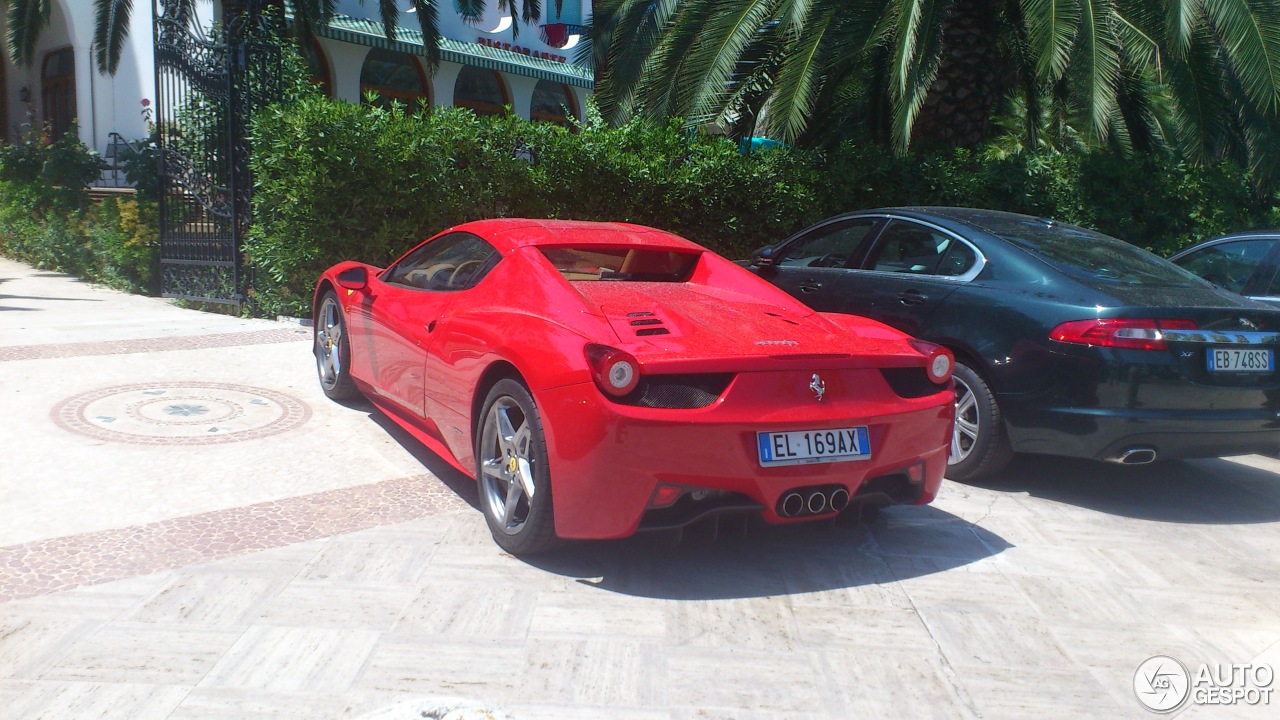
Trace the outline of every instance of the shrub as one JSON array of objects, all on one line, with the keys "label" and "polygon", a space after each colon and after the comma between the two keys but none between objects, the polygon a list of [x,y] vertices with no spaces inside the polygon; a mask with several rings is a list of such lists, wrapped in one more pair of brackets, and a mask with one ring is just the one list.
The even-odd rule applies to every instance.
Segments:
[{"label": "shrub", "polygon": [[255,119],[253,134],[255,189],[254,221],[245,250],[247,263],[256,271],[253,298],[265,315],[309,313],[310,289],[320,271],[341,259],[354,258],[385,265],[418,241],[449,226],[480,218],[515,216],[627,221],[662,227],[738,256],[792,229],[797,217],[816,220],[813,187],[804,154],[771,153],[743,157],[729,140],[686,134],[677,121],[666,125],[630,124],[617,129],[581,128],[576,133],[552,124],[531,123],[512,116],[478,118],[468,110],[445,108],[412,115],[373,106],[359,106],[315,97],[266,110]]},{"label": "shrub", "polygon": [[87,217],[86,230],[89,239],[88,247],[93,257],[93,265],[88,276],[114,288],[128,292],[154,294],[159,290],[156,284],[159,273],[158,216],[156,203],[140,198],[109,198],[90,210]]},{"label": "shrub", "polygon": [[52,141],[42,127],[38,126],[13,145],[0,145],[0,179],[31,189],[36,193],[31,197],[38,207],[46,209],[64,209],[84,206],[87,201],[86,187],[98,177],[107,166],[98,154],[80,142],[74,124],[71,129],[56,141]]},{"label": "shrub", "polygon": [[153,292],[158,270],[157,215],[155,203],[135,198],[112,198],[88,208],[66,207],[57,203],[48,206],[46,190],[37,184],[0,181],[0,254],[28,262],[42,268],[81,276],[129,292]]}]

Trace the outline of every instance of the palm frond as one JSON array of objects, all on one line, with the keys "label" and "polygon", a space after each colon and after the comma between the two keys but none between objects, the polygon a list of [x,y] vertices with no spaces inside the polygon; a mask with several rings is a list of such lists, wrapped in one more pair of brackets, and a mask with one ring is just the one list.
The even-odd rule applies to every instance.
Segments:
[{"label": "palm frond", "polygon": [[1083,18],[1081,2],[1086,0],[1022,0],[1023,16],[1026,22],[1028,41],[1032,54],[1036,58],[1038,75],[1045,81],[1054,82],[1062,78],[1071,62],[1071,56]]},{"label": "palm frond", "polygon": [[1168,6],[1166,16],[1165,38],[1171,54],[1175,58],[1179,58],[1187,52],[1192,42],[1192,34],[1201,16],[1202,4],[1201,0],[1168,0]]},{"label": "palm frond", "polygon": [[1225,91],[1233,107],[1238,130],[1240,151],[1260,194],[1266,195],[1280,188],[1280,117],[1277,113],[1260,111],[1250,100],[1247,89],[1239,77],[1229,73],[1226,77]]},{"label": "palm frond", "polygon": [[7,38],[11,54],[16,64],[30,66],[34,62],[36,44],[41,33],[50,23],[52,0],[8,0],[7,16],[8,27]]},{"label": "palm frond", "polygon": [[910,146],[912,130],[932,84],[936,77],[941,58],[942,26],[954,0],[908,0],[899,17],[899,36],[895,38],[894,51],[891,61],[890,98],[892,105],[892,119],[891,134],[894,147],[898,152],[905,152]]},{"label": "palm frond", "polygon": [[1213,39],[1204,27],[1192,33],[1188,47],[1181,57],[1169,66],[1167,77],[1174,102],[1174,113],[1177,120],[1177,138],[1182,152],[1195,161],[1208,162],[1219,158],[1230,131],[1230,116],[1229,101],[1223,93],[1225,69]]},{"label": "palm frond", "polygon": [[424,49],[429,71],[433,75],[438,68],[441,60],[440,43],[440,36],[438,20],[438,12],[435,4],[436,0],[412,0],[419,26],[423,36]]},{"label": "palm frond", "polygon": [[681,109],[688,108],[687,119],[695,122],[718,114],[724,106],[727,88],[745,49],[759,37],[759,33],[772,18],[776,4],[775,0],[712,0],[714,11],[693,46],[689,57],[677,79],[680,87],[685,89],[687,101],[681,103]]},{"label": "palm frond", "polygon": [[656,49],[670,29],[679,0],[604,0],[593,16],[591,34],[598,77],[596,95],[603,116],[614,123],[626,119],[632,112],[643,73]]},{"label": "palm frond", "polygon": [[532,25],[541,20],[542,14],[542,9],[540,0],[523,0],[521,6],[522,11],[521,16],[523,21],[527,24]]},{"label": "palm frond", "polygon": [[386,39],[393,43],[397,41],[396,30],[398,25],[400,12],[398,0],[378,0],[378,8],[380,21],[383,23]]},{"label": "palm frond", "polygon": [[132,11],[132,0],[98,0],[95,9],[94,55],[98,67],[101,72],[114,75],[118,68],[122,54],[124,44],[128,37],[130,16]]},{"label": "palm frond", "polygon": [[1157,73],[1162,71],[1161,49],[1158,40],[1152,35],[1152,31],[1143,27],[1143,20],[1149,20],[1149,18],[1134,17],[1123,12],[1119,7],[1112,13],[1116,21],[1116,32],[1124,57],[1131,66],[1137,68],[1153,67]]},{"label": "palm frond", "polygon": [[656,117],[687,116],[689,90],[680,85],[680,78],[688,75],[686,69],[694,46],[700,39],[705,26],[720,0],[687,0],[676,4],[676,16],[672,18],[670,25],[641,70],[641,76],[636,91],[636,100],[643,105],[646,114]]},{"label": "palm frond", "polygon": [[1085,103],[1089,126],[1100,141],[1105,141],[1115,115],[1118,86],[1120,79],[1120,55],[1107,0],[1082,0],[1082,19],[1078,47],[1073,63],[1073,68],[1078,70],[1078,86]]},{"label": "palm frond", "polygon": [[1204,9],[1223,45],[1234,71],[1248,97],[1263,110],[1280,109],[1280,4],[1272,0],[1202,0]]},{"label": "palm frond", "polygon": [[827,39],[827,33],[833,24],[833,12],[829,10],[821,16],[797,18],[796,25],[804,27],[804,32],[795,34],[790,38],[778,72],[772,97],[768,104],[768,122],[766,127],[770,136],[786,142],[794,142],[807,128],[821,86],[825,65],[822,51]]},{"label": "palm frond", "polygon": [[1112,124],[1113,132],[1122,127],[1127,141],[1128,151],[1148,154],[1164,149],[1167,145],[1158,117],[1154,100],[1155,90],[1152,83],[1138,66],[1123,65],[1118,86],[1117,112]]},{"label": "palm frond", "polygon": [[483,18],[487,3],[486,0],[455,0],[455,6],[462,19],[468,21],[477,21]]}]

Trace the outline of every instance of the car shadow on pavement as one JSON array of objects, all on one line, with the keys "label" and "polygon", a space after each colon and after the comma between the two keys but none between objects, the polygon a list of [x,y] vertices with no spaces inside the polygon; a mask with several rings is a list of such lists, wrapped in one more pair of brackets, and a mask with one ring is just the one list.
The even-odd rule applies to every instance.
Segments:
[{"label": "car shadow on pavement", "polygon": [[542,570],[575,579],[579,584],[630,596],[682,600],[746,599],[884,585],[959,568],[991,557],[1012,546],[995,534],[930,505],[886,509],[875,524],[828,521],[774,527],[758,521],[712,535],[704,529],[676,545],[664,538],[643,533],[623,540],[569,543],[558,551],[520,559]]},{"label": "car shadow on pavement", "polygon": [[967,481],[966,484],[999,492],[1025,492],[1033,496],[1115,515],[1153,521],[1204,524],[1250,524],[1280,521],[1280,473],[1223,459],[1173,460],[1138,466],[1127,466],[1079,459],[1019,454],[1003,472],[989,478]]},{"label": "car shadow on pavement", "polygon": [[[869,524],[844,519],[775,526],[760,521],[693,525],[677,544],[669,533],[641,533],[625,539],[602,541],[572,541],[546,554],[518,558],[529,565],[605,591],[642,597],[695,600],[765,597],[794,593],[808,593],[884,584],[959,568],[989,558],[1013,546],[996,534],[933,506],[905,506],[883,509],[877,522]],[[368,414],[369,418],[479,514],[480,508],[476,483],[420,443],[363,397],[342,404]]]},{"label": "car shadow on pavement", "polygon": [[427,448],[363,396],[358,397],[339,404],[367,413],[371,421],[387,432],[390,438],[400,445],[430,472],[479,513],[480,508],[478,491],[476,482],[459,471],[438,455]]}]

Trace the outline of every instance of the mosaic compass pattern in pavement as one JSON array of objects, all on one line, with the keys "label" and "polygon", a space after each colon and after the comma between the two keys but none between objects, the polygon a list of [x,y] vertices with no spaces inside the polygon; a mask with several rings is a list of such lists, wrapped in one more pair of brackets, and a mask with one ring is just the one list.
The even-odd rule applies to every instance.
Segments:
[{"label": "mosaic compass pattern in pavement", "polygon": [[52,411],[54,423],[69,431],[105,441],[152,445],[204,445],[243,441],[279,434],[299,427],[312,417],[310,406],[298,399],[277,391],[237,384],[178,381],[165,383],[144,383],[102,388],[78,394],[59,403]]}]

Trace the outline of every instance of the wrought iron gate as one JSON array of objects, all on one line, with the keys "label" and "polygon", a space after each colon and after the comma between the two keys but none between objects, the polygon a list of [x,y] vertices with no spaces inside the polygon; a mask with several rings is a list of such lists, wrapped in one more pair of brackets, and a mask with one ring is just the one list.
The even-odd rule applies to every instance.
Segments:
[{"label": "wrought iron gate", "polygon": [[242,259],[242,243],[251,220],[252,177],[249,167],[248,123],[255,109],[279,97],[281,75],[279,46],[264,39],[277,30],[257,11],[260,1],[248,0],[242,13],[224,16],[225,27],[213,37],[199,27],[190,0],[153,0],[155,49],[157,143],[159,147],[161,291],[165,297],[238,305],[245,301],[247,286]]}]

